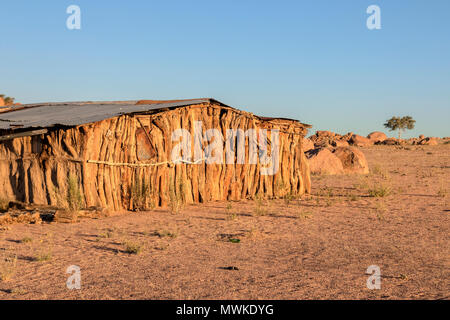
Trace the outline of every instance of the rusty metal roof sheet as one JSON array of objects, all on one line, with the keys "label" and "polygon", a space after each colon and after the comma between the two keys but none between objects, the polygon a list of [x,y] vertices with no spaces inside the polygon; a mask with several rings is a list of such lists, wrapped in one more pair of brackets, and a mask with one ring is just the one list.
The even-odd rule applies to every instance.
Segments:
[{"label": "rusty metal roof sheet", "polygon": [[2,111],[0,109],[0,129],[6,130],[11,129],[46,128],[57,126],[74,126],[97,122],[103,120],[127,114],[141,113],[156,110],[181,107],[190,105],[215,102],[222,105],[228,107],[228,106],[216,100],[208,98],[200,99],[160,101],[145,100],[140,102],[136,101],[89,102],[73,102],[51,103],[29,104]]}]

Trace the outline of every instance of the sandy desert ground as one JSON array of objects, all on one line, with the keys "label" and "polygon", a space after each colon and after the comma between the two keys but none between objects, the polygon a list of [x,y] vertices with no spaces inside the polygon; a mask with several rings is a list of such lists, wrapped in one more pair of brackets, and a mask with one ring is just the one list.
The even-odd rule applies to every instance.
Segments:
[{"label": "sandy desert ground", "polygon": [[[117,215],[100,219],[86,219],[73,224],[12,225],[0,232],[0,271],[4,280],[0,282],[0,299],[450,299],[449,215],[450,211],[450,145],[433,146],[375,146],[363,149],[371,169],[370,176],[313,176],[313,193],[300,199],[289,199],[234,202],[217,202],[186,207],[180,214],[172,214],[165,210]],[[368,290],[366,269],[371,265],[377,265],[381,268],[382,281],[380,290]],[[72,265],[80,266],[82,282],[80,291],[66,288],[67,268]]]}]

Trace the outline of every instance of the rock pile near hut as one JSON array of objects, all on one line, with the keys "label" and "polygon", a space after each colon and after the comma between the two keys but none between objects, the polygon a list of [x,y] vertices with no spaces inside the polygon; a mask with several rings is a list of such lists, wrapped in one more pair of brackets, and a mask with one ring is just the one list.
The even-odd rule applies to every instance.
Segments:
[{"label": "rock pile near hut", "polygon": [[310,170],[312,174],[318,174],[335,175],[344,173],[344,169],[341,160],[337,157],[333,153],[330,149],[326,148],[318,148],[316,149],[310,150],[305,153],[309,163]]},{"label": "rock pile near hut", "polygon": [[369,170],[368,163],[363,152],[355,147],[339,147],[334,149],[333,153],[341,162],[343,166],[344,173],[351,174],[355,173],[356,174],[368,174]]},{"label": "rock pile near hut", "polygon": [[340,147],[350,146],[361,147],[369,147],[373,145],[437,145],[445,142],[447,140],[433,137],[426,137],[422,134],[417,138],[404,139],[388,138],[385,133],[377,131],[371,133],[366,137],[350,132],[344,135],[342,135],[329,131],[317,131],[316,133],[308,138],[304,139],[305,151],[315,148]]},{"label": "rock pile near hut", "polygon": [[349,174],[369,174],[369,169],[368,164],[363,152],[354,147],[346,146],[347,147],[327,148],[318,148],[310,150],[305,153],[309,163],[311,173],[316,174],[326,174],[330,175]]}]

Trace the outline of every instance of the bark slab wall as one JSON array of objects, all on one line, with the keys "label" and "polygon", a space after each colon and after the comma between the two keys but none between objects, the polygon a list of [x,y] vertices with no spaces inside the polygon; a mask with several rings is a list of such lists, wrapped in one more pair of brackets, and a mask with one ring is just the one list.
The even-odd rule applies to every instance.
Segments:
[{"label": "bark slab wall", "polygon": [[[167,205],[176,198],[186,203],[195,203],[217,200],[239,200],[259,196],[272,198],[281,197],[287,194],[300,195],[310,191],[310,177],[308,164],[302,149],[302,141],[307,131],[299,122],[276,119],[261,119],[249,113],[215,104],[203,104],[137,115],[125,115],[91,124],[70,128],[51,129],[46,135],[18,138],[0,143],[0,191],[3,198],[38,204],[60,205],[67,197],[69,176],[76,177],[84,207],[97,206],[116,211]],[[228,129],[256,130],[267,129],[270,150],[271,129],[279,129],[279,169],[275,175],[262,175],[260,159],[254,164],[248,164],[249,140],[245,141],[246,159],[245,164],[226,164],[225,140],[223,142],[223,160],[221,164],[206,164],[204,160],[196,164],[173,164],[171,154],[178,141],[172,141],[172,133],[177,129],[185,129],[191,134],[193,151],[196,121],[201,121],[203,134],[209,129],[218,129],[225,139]],[[203,141],[201,146],[206,147],[210,142]]]}]

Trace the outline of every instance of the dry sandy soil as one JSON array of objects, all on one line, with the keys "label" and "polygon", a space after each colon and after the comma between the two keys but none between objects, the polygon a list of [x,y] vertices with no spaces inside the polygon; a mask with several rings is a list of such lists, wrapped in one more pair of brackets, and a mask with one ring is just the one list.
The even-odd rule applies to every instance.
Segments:
[{"label": "dry sandy soil", "polygon": [[[297,199],[212,203],[187,207],[180,214],[172,214],[165,210],[126,214],[71,224],[13,225],[0,232],[0,271],[5,280],[0,282],[0,299],[449,299],[450,280],[449,240],[450,222],[449,217],[450,145],[401,148],[390,146],[377,146],[363,149],[371,169],[370,176],[313,176],[313,195]],[[68,290],[66,270],[71,264],[81,267],[82,286],[80,290]],[[381,268],[382,280],[380,291],[366,288],[367,269],[372,264]],[[141,248],[139,254],[127,253],[127,248]],[[16,261],[4,262],[5,258],[17,257]],[[229,239],[240,239],[238,244]]]}]

